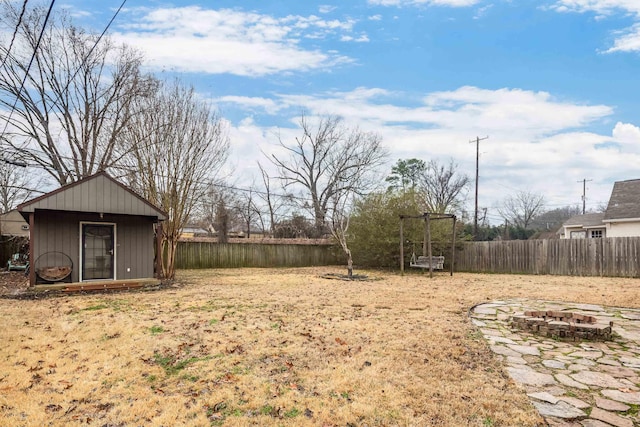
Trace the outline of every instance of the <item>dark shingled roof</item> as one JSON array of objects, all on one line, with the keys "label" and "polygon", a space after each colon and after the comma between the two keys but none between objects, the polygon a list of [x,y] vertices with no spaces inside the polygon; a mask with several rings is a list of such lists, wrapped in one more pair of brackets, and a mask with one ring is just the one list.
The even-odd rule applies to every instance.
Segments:
[{"label": "dark shingled roof", "polygon": [[594,226],[603,225],[603,220],[606,213],[588,213],[586,214],[576,215],[564,222],[563,226],[576,226],[589,227]]},{"label": "dark shingled roof", "polygon": [[615,182],[607,208],[604,216],[604,220],[626,219],[635,218],[640,218],[640,179],[628,180]]}]

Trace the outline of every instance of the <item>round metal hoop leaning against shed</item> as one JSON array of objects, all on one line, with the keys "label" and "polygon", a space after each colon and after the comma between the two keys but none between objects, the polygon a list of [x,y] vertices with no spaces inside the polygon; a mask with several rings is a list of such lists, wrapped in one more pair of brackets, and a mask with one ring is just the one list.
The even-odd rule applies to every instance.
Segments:
[{"label": "round metal hoop leaning against shed", "polygon": [[612,331],[613,322],[605,323],[599,321],[596,317],[577,313],[560,311],[525,311],[524,314],[516,314],[511,317],[511,326],[523,330],[532,332],[532,333],[557,339],[575,340],[588,340],[595,341],[610,340]]}]

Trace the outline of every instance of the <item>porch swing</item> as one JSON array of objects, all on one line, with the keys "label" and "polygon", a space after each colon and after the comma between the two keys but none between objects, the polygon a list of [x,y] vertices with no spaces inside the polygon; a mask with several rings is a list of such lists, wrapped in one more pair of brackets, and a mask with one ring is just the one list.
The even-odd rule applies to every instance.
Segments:
[{"label": "porch swing", "polygon": [[423,268],[437,270],[443,270],[445,257],[443,256],[430,256],[432,257],[424,256],[416,256],[415,249],[415,243],[413,243],[412,255],[410,261],[409,266],[415,268]]},{"label": "porch swing", "polygon": [[450,273],[453,276],[455,254],[456,216],[452,214],[445,214],[431,213],[427,212],[422,215],[400,215],[400,265],[401,273],[404,274],[404,265],[405,261],[404,254],[404,240],[403,227],[405,219],[419,219],[425,221],[425,232],[423,246],[423,256],[416,256],[415,243],[413,245],[409,266],[415,268],[428,269],[431,277],[433,277],[433,270],[444,270],[444,266],[445,256],[433,256],[430,226],[431,220],[437,220],[452,219],[451,248]]}]

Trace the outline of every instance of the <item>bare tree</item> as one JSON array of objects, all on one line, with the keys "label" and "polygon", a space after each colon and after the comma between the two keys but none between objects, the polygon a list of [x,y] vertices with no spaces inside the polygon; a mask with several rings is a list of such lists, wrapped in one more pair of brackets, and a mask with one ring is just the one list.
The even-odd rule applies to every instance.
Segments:
[{"label": "bare tree", "polygon": [[256,223],[261,220],[260,209],[256,203],[256,194],[251,188],[248,191],[244,192],[239,195],[238,205],[236,207],[239,214],[243,221],[244,225],[246,228],[246,237],[251,238],[251,227],[256,225]]},{"label": "bare tree", "polygon": [[3,159],[0,159],[0,213],[4,213],[13,209],[19,204],[30,198],[33,193],[40,192],[36,189],[40,183],[40,179],[24,167],[20,167],[10,163],[6,163]]},{"label": "bare tree", "polygon": [[225,162],[228,154],[229,144],[224,125],[220,117],[211,111],[210,106],[199,99],[192,88],[174,82],[159,84],[159,91],[152,97],[141,99],[138,106],[143,113],[133,118],[127,129],[131,153],[129,170],[135,172],[137,182],[143,195],[150,201],[168,212],[168,219],[162,223],[163,259],[163,275],[169,279],[175,276],[175,251],[180,233],[193,212],[199,200],[205,196],[209,182]]},{"label": "bare tree", "polygon": [[449,163],[443,166],[434,160],[428,162],[421,177],[420,184],[420,188],[424,195],[427,208],[430,212],[439,213],[445,213],[460,209],[463,201],[462,196],[469,184],[470,180],[467,175],[457,173],[458,166],[452,158]]},{"label": "bare tree", "polygon": [[217,234],[217,239],[218,243],[227,243],[229,236],[229,223],[230,217],[228,209],[224,198],[219,198],[216,204],[215,217],[215,227]]},{"label": "bare tree", "polygon": [[343,194],[335,195],[332,199],[331,208],[331,220],[329,223],[329,228],[333,237],[338,243],[345,254],[347,262],[347,274],[349,278],[353,278],[353,262],[352,253],[348,246],[348,232],[350,221],[350,210],[348,204],[348,194]]},{"label": "bare tree", "polygon": [[[281,210],[293,201],[293,195],[278,196],[274,193],[272,179],[268,174],[264,167],[258,162],[258,166],[260,171],[264,190],[263,192],[258,192],[257,195],[263,202],[266,207],[268,217],[269,229],[269,233],[272,238],[275,234],[276,225],[280,220],[279,215]],[[261,222],[265,231],[265,221],[261,219]]]},{"label": "bare tree", "polygon": [[[12,51],[8,52],[8,43],[0,44],[0,56],[2,63],[0,70],[0,100],[2,124],[7,123],[5,135],[12,136],[5,141],[11,151],[20,153],[44,169],[62,185],[109,168],[118,160],[123,131],[133,114],[133,105],[137,97],[148,94],[152,88],[151,79],[140,72],[142,57],[138,52],[124,46],[115,45],[107,38],[101,38],[73,25],[66,14],[53,14],[46,26],[38,46],[39,35],[44,23],[47,10],[40,6],[27,10],[17,33]],[[14,2],[4,2],[1,18],[11,26],[18,25],[19,14]],[[31,68],[27,71],[31,56],[35,52]]]},{"label": "bare tree", "polygon": [[527,229],[530,225],[534,217],[540,213],[544,208],[545,201],[543,195],[534,193],[527,191],[518,191],[515,195],[506,197],[498,209],[501,216],[515,226]]},{"label": "bare tree", "polygon": [[340,117],[331,115],[320,117],[314,127],[303,112],[299,122],[303,136],[296,138],[295,144],[289,145],[280,139],[279,143],[289,154],[288,158],[274,155],[270,159],[279,170],[279,177],[287,187],[296,185],[302,188],[306,196],[310,199],[317,235],[321,235],[324,229],[326,216],[330,201],[335,197],[346,192],[359,194],[366,190],[371,183],[368,178],[372,177],[372,171],[381,164],[387,153],[383,147],[381,137],[377,134],[362,131],[356,127],[352,128],[345,125]]}]

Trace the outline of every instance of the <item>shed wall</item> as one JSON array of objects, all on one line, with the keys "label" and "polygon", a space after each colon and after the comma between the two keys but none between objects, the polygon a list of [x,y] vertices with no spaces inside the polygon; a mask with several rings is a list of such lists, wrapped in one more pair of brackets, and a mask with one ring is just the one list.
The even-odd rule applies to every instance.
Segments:
[{"label": "shed wall", "polygon": [[79,281],[80,257],[80,222],[116,223],[115,249],[116,265],[116,279],[127,279],[150,278],[154,276],[154,234],[153,227],[154,219],[149,217],[114,215],[105,214],[102,219],[98,214],[36,210],[35,215],[35,224],[33,228],[32,249],[35,261],[44,253],[54,251],[63,253],[69,256],[73,263],[73,268],[71,280],[75,282]]},{"label": "shed wall", "polygon": [[42,197],[26,203],[22,211],[29,212],[36,210],[59,210],[73,212],[100,212],[114,214],[118,214],[163,217],[158,210],[151,205],[111,179],[103,175],[97,175],[92,179],[69,185]]}]

